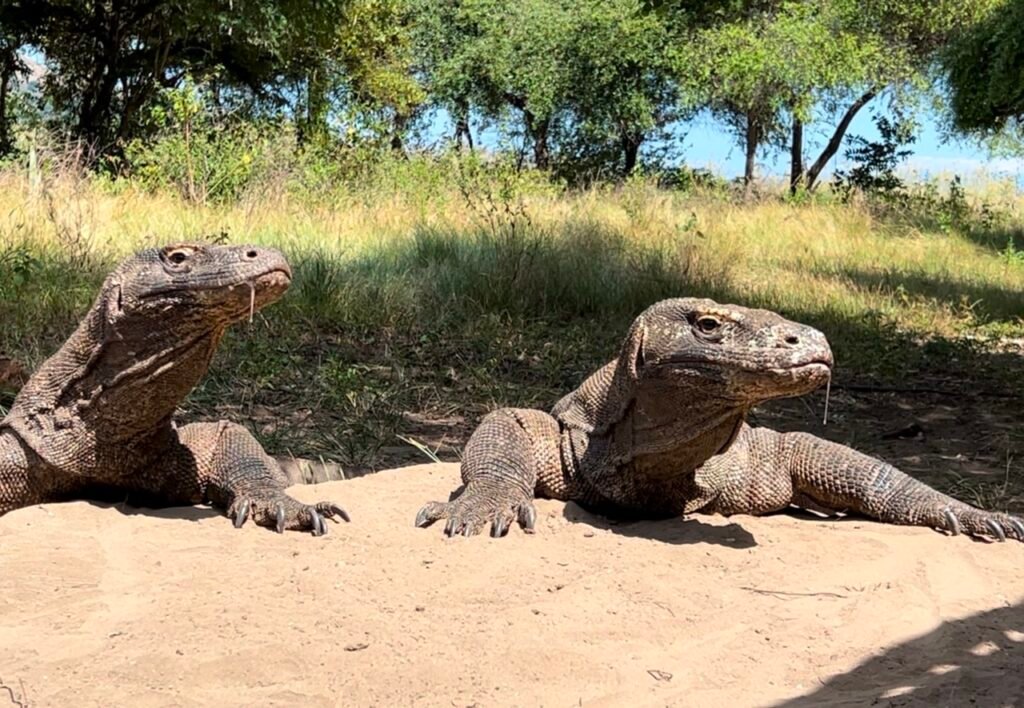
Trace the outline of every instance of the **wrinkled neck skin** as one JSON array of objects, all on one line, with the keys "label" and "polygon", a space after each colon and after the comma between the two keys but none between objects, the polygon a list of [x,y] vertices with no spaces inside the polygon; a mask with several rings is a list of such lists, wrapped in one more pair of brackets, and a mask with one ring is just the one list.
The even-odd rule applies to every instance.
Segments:
[{"label": "wrinkled neck skin", "polygon": [[62,348],[42,366],[20,393],[7,419],[34,420],[33,428],[40,430],[86,427],[97,444],[120,443],[133,440],[144,441],[148,435],[167,425],[177,406],[205,374],[227,324],[198,318],[199,313],[183,313],[166,310],[157,316],[123,321],[112,315],[109,291],[103,294]]},{"label": "wrinkled neck skin", "polygon": [[648,476],[667,479],[689,474],[711,457],[726,450],[733,441],[749,410],[735,401],[710,396],[698,389],[682,388],[662,388],[644,385],[639,387],[635,401],[621,421],[614,425],[612,436],[617,460],[619,451],[623,452],[620,464],[633,464],[635,469],[645,471]]},{"label": "wrinkled neck skin", "polygon": [[[613,362],[590,377],[571,397],[585,401],[579,406],[565,400],[556,407],[555,414],[567,428],[585,432],[592,442],[602,441],[609,462],[617,468],[630,465],[632,474],[641,473],[653,478],[668,479],[689,474],[711,457],[727,449],[735,437],[750,408],[744,401],[716,396],[701,372],[682,380],[634,379],[627,368]],[[603,405],[595,406],[593,401],[601,401]]]}]

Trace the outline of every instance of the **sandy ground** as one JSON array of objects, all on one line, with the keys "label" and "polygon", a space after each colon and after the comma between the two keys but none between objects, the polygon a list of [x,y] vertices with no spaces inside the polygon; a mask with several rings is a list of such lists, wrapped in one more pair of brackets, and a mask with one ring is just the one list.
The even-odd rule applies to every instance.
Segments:
[{"label": "sandy ground", "polygon": [[249,525],[239,532],[209,509],[135,510],[78,502],[19,510],[0,518],[0,705],[131,705],[628,706],[1024,705],[1024,544],[991,544],[856,520],[829,522],[791,515],[680,520],[612,525],[571,505],[540,501],[537,535],[445,540],[438,527],[417,531],[410,522],[421,503],[446,497],[458,479],[455,465],[427,465],[294,490],[301,498],[341,500],[356,520],[321,540],[293,532],[282,536]]}]

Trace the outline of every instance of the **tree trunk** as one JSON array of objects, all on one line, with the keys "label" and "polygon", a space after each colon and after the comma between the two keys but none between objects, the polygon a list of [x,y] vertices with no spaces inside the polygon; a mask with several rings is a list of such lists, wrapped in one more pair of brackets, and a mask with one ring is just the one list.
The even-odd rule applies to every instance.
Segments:
[{"label": "tree trunk", "polygon": [[11,150],[12,146],[10,136],[11,132],[7,112],[8,96],[12,79],[17,68],[17,50],[14,48],[5,50],[4,54],[0,59],[0,157],[6,156]]},{"label": "tree trunk", "polygon": [[474,151],[474,144],[469,121],[469,111],[468,102],[464,102],[460,101],[456,106],[454,118],[455,118],[455,129],[454,136],[455,148],[457,152],[461,151],[462,143],[464,138],[468,148],[471,153]]},{"label": "tree trunk", "polygon": [[534,163],[536,168],[540,170],[545,170],[549,167],[550,161],[549,136],[549,127],[550,125],[548,120],[537,120],[531,112],[525,112],[527,129],[533,142]]},{"label": "tree trunk", "polygon": [[123,92],[123,106],[119,124],[116,134],[116,141],[119,146],[124,144],[130,138],[134,119],[137,114],[153,95],[159,83],[163,83],[171,46],[170,40],[164,40],[154,51],[152,63],[148,64],[152,67],[136,77],[130,85],[126,80],[122,80]]},{"label": "tree trunk", "polygon": [[326,79],[323,67],[314,67],[306,73],[306,97],[305,114],[300,122],[297,138],[300,145],[307,145],[327,133],[327,121],[328,107]]},{"label": "tree trunk", "polygon": [[534,163],[536,168],[543,170],[548,168],[550,161],[549,138],[550,119],[539,120],[528,108],[524,97],[509,93],[505,93],[505,98],[508,103],[522,112],[527,133],[533,143]]},{"label": "tree trunk", "polygon": [[623,172],[623,177],[628,177],[635,171],[638,161],[638,154],[645,137],[643,134],[629,131],[622,131],[621,141],[624,159]]},{"label": "tree trunk", "polygon": [[392,126],[392,133],[390,143],[390,147],[393,152],[404,155],[404,137],[409,121],[409,117],[396,112],[393,119]]},{"label": "tree trunk", "polygon": [[847,109],[821,154],[806,172],[806,189],[811,190],[815,188],[818,178],[830,159],[835,155],[839,148],[852,120],[861,109],[877,95],[879,88],[873,88],[862,95]]},{"label": "tree trunk", "polygon": [[802,184],[804,176],[803,157],[803,122],[794,116],[792,126],[791,162],[790,179],[790,193],[794,195],[798,192]]},{"label": "tree trunk", "polygon": [[759,123],[751,114],[746,115],[747,122],[745,140],[745,158],[744,181],[745,188],[748,193],[752,190],[756,169],[756,151],[760,143],[760,127]]}]

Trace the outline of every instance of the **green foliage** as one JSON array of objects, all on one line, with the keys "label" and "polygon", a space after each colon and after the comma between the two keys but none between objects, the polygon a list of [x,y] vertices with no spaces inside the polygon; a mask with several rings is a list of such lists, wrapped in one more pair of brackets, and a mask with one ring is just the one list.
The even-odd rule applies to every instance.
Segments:
[{"label": "green foliage", "polygon": [[40,266],[40,262],[27,247],[23,246],[8,245],[0,249],[0,298],[9,299],[17,297],[18,291],[30,281],[36,274]]},{"label": "green foliage", "polygon": [[496,123],[511,111],[519,117],[538,166],[547,167],[553,150],[562,149],[561,167],[581,165],[584,171],[629,172],[636,165],[641,144],[676,115],[671,57],[676,38],[665,18],[638,0],[515,0],[472,0],[457,4],[420,1],[416,10],[419,41],[431,92],[436,101],[456,117],[465,119],[471,111]]},{"label": "green foliage", "polygon": [[852,136],[852,144],[845,153],[847,159],[854,162],[854,166],[846,170],[836,171],[833,187],[847,200],[855,190],[877,196],[884,197],[904,192],[905,184],[895,173],[896,167],[912,153],[906,147],[916,140],[913,122],[899,115],[892,120],[883,115],[875,114],[874,121],[880,136],[878,141],[871,141],[859,136]]},{"label": "green foliage", "polygon": [[987,17],[965,31],[943,52],[942,57],[952,91],[952,107],[955,125],[961,130],[987,133],[996,132],[1009,125],[1019,124],[1024,113],[1024,3],[1014,0],[1007,0],[998,3]]},{"label": "green foliage", "polygon": [[197,203],[238,199],[258,176],[265,176],[295,151],[294,143],[280,133],[280,126],[246,121],[215,121],[212,113],[204,103],[203,94],[187,81],[181,88],[166,91],[164,104],[153,109],[151,118],[159,131],[154,138],[146,140],[138,139],[126,146],[125,157],[136,177],[151,189],[174,189],[186,200]]},{"label": "green foliage", "polygon": [[746,137],[751,124],[756,125],[756,143],[780,142],[783,136],[783,117],[787,113],[803,121],[810,120],[812,107],[824,94],[849,92],[882,82],[887,72],[886,52],[878,38],[858,32],[850,24],[851,9],[842,3],[824,0],[816,2],[784,2],[763,13],[753,7],[726,22],[697,26],[679,54],[679,70],[685,100],[694,107],[707,106],[730,121],[741,136]]},{"label": "green foliage", "polygon": [[1000,253],[1001,257],[1009,264],[1019,266],[1024,266],[1024,249],[1019,249],[1016,245],[1012,235],[1008,237],[1006,246]]},{"label": "green foliage", "polygon": [[45,86],[53,120],[90,145],[97,154],[112,153],[123,142],[139,135],[140,119],[160,86],[174,85],[187,72],[200,75],[219,73],[225,85],[244,86],[259,92],[296,71],[311,56],[319,54],[331,32],[331,19],[339,12],[344,0],[319,0],[315,3],[271,0],[204,0],[194,1],[174,0],[86,0],[78,3],[61,0],[40,0],[5,4],[0,11],[0,26],[20,28],[22,42],[42,50],[51,71]]}]

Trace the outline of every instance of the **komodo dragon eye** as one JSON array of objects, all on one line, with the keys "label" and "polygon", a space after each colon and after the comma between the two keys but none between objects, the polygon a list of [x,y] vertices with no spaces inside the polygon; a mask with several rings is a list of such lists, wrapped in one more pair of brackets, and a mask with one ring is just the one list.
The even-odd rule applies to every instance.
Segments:
[{"label": "komodo dragon eye", "polygon": [[701,332],[710,333],[718,329],[721,325],[721,321],[715,317],[706,315],[699,318],[696,322],[696,326]]},{"label": "komodo dragon eye", "polygon": [[167,253],[166,257],[169,262],[176,265],[180,265],[193,255],[195,249],[187,248],[178,248]]}]

